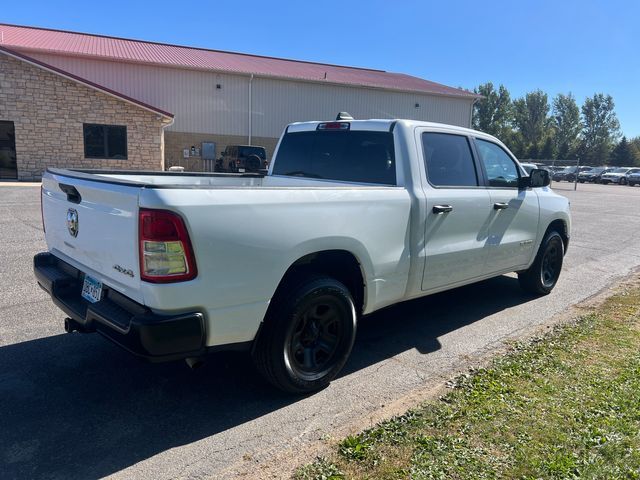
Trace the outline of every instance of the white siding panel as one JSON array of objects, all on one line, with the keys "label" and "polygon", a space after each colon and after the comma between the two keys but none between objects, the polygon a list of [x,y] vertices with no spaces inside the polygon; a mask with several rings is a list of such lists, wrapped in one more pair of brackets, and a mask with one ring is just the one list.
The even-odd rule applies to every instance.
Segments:
[{"label": "white siding panel", "polygon": [[471,102],[452,98],[408,93],[383,91],[375,89],[346,87],[313,83],[286,81],[272,79],[256,78],[253,83],[252,109],[253,113],[253,134],[257,136],[273,137],[279,136],[285,126],[289,123],[297,121],[333,119],[339,111],[347,111],[357,119],[380,118],[403,118],[438,122],[469,127]]},{"label": "white siding panel", "polygon": [[[110,62],[83,58],[31,53],[32,57],[169,112],[175,114],[175,124],[168,130],[197,133],[214,133],[224,135],[243,135],[247,133],[248,125],[248,77],[134,64],[121,62]],[[219,84],[221,89],[215,88]]]},{"label": "white siding panel", "polygon": [[[174,131],[226,135],[248,135],[248,77],[199,71],[37,53],[28,53],[32,57],[174,114],[176,122],[169,129]],[[472,100],[325,84],[262,78],[253,79],[252,108],[252,135],[258,137],[278,137],[286,124],[296,121],[333,119],[339,111],[347,111],[357,118],[405,118],[469,126]]]}]

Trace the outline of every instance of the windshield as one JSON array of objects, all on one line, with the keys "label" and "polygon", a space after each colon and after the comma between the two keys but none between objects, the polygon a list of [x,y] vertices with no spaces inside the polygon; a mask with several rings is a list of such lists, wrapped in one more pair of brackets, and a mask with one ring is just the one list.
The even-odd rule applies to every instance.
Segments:
[{"label": "windshield", "polygon": [[608,173],[625,173],[630,170],[627,168],[617,168]]}]

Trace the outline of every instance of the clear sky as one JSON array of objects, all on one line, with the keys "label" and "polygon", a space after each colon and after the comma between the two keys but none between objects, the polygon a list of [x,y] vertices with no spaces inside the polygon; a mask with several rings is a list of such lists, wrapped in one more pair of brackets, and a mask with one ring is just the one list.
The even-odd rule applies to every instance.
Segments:
[{"label": "clear sky", "polygon": [[580,105],[585,97],[600,92],[613,95],[623,133],[630,137],[640,135],[640,0],[555,0],[469,1],[465,0],[433,1],[369,0],[230,1],[226,0],[198,1],[124,1],[118,0],[83,2],[6,0],[0,12],[0,22],[55,28],[289,58],[374,68],[410,74],[449,85],[470,88],[487,81],[506,85],[514,99],[538,87],[552,96],[560,92],[573,92]]}]

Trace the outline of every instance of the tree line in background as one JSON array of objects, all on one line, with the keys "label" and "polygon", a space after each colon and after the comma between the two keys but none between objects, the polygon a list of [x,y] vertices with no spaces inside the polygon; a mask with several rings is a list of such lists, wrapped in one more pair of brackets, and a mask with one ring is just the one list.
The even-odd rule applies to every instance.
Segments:
[{"label": "tree line in background", "polygon": [[504,142],[519,159],[580,159],[580,165],[640,166],[640,137],[628,139],[620,134],[620,125],[615,113],[615,105],[612,96],[599,93],[587,98],[580,108],[572,94],[559,94],[550,102],[547,94],[540,90],[527,93],[524,97],[512,100],[509,91],[501,84],[497,90],[491,82],[475,87],[474,92],[484,96],[475,103],[473,115],[473,128],[494,135]]}]

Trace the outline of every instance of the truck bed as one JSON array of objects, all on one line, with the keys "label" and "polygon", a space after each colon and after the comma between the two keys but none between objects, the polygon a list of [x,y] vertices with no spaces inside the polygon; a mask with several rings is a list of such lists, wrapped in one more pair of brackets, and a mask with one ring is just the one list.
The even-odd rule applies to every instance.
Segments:
[{"label": "truck bed", "polygon": [[[200,174],[48,169],[43,178],[43,213],[48,252],[99,282],[158,314],[177,314],[194,311],[202,312],[207,323],[207,346],[251,340],[264,315],[278,283],[290,266],[305,255],[324,250],[352,251],[369,277],[367,281],[370,286],[365,309],[371,311],[394,302],[404,296],[410,264],[410,225],[411,197],[404,187],[331,182],[305,178],[248,174]],[[183,219],[193,244],[198,273],[197,278],[180,283],[160,284],[141,281],[140,269],[139,214],[141,209],[170,210]],[[79,229],[76,238],[70,233],[67,218],[73,211],[78,216]],[[214,320],[221,317],[226,319],[221,323]]]}]

